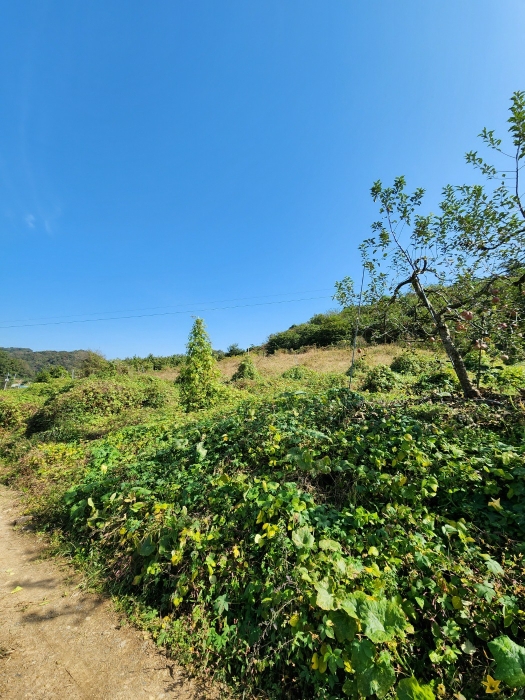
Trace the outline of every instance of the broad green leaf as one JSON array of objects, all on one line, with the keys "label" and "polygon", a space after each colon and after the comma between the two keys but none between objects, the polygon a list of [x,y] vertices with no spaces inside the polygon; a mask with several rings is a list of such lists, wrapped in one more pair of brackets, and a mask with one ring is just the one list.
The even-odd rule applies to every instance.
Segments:
[{"label": "broad green leaf", "polygon": [[292,540],[296,547],[303,549],[310,549],[314,546],[315,541],[313,536],[309,530],[305,525],[304,527],[299,528],[292,533]]},{"label": "broad green leaf", "polygon": [[323,581],[324,582],[318,582],[314,584],[317,594],[316,602],[317,606],[324,610],[332,610],[334,603],[334,597],[330,590],[330,586],[327,582]]},{"label": "broad green leaf", "polygon": [[346,612],[350,617],[355,619],[359,619],[357,608],[357,601],[354,595],[350,595],[340,603],[340,608]]},{"label": "broad green leaf", "polygon": [[429,685],[420,685],[420,684],[415,677],[412,677],[401,680],[396,689],[396,696],[398,700],[435,700],[434,693]]},{"label": "broad green leaf", "polygon": [[323,539],[319,541],[319,549],[326,551],[341,551],[341,545],[337,541],[329,539]]},{"label": "broad green leaf", "polygon": [[380,699],[384,697],[395,682],[395,672],[392,666],[389,653],[385,651],[381,652],[377,658],[375,658],[376,650],[374,644],[365,639],[360,641],[354,641],[352,648],[351,663],[356,675],[357,688],[360,694],[366,697],[375,694]]},{"label": "broad green leaf", "polygon": [[331,611],[328,617],[333,622],[334,630],[337,641],[341,643],[346,640],[351,640],[354,638],[357,631],[357,624],[355,620],[342,610]]},{"label": "broad green leaf", "polygon": [[159,553],[164,554],[172,551],[172,538],[169,534],[164,536],[159,539]]},{"label": "broad green leaf", "polygon": [[363,632],[372,642],[377,643],[391,641],[397,636],[402,637],[409,626],[406,615],[400,605],[383,597],[378,599],[369,596],[359,591],[350,596],[341,603],[341,608],[347,612],[350,616],[359,619]]},{"label": "broad green leaf", "polygon": [[356,680],[354,679],[348,678],[343,685],[342,690],[345,695],[355,697],[357,693],[356,684]]},{"label": "broad green leaf", "polygon": [[155,550],[155,546],[150,537],[148,536],[141,542],[138,548],[138,554],[145,557],[151,555]]},{"label": "broad green leaf", "polygon": [[352,645],[351,660],[352,667],[357,674],[359,674],[366,670],[373,662],[376,650],[374,644],[365,638],[359,641],[354,641]]},{"label": "broad green leaf", "polygon": [[493,641],[488,643],[489,648],[496,662],[495,678],[499,680],[503,681],[513,688],[520,688],[525,687],[525,649],[514,642],[507,636],[503,635]]}]

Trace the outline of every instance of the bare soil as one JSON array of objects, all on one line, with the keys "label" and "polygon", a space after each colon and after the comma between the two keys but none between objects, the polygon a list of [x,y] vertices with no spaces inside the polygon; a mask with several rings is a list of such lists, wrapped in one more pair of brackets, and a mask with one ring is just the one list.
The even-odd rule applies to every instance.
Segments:
[{"label": "bare soil", "polygon": [[194,700],[213,697],[193,680],[188,678],[180,668],[157,649],[148,636],[129,626],[117,615],[108,599],[82,590],[80,578],[65,561],[45,558],[46,543],[30,531],[31,525],[28,519],[21,518],[17,494],[0,485],[0,698],[7,700],[129,700],[167,698]]}]

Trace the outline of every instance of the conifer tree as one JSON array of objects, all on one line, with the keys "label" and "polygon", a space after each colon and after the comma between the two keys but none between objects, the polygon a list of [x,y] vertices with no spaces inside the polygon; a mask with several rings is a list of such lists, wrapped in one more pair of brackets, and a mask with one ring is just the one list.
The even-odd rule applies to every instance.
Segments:
[{"label": "conifer tree", "polygon": [[216,402],[220,391],[220,373],[213,355],[210,340],[203,319],[197,318],[194,323],[188,339],[187,352],[178,380],[181,386],[181,401],[187,411],[197,410],[209,407]]}]

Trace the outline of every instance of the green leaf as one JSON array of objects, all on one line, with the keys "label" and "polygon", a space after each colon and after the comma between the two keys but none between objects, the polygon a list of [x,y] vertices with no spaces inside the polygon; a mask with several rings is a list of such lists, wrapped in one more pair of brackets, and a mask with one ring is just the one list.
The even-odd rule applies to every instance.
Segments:
[{"label": "green leaf", "polygon": [[330,612],[329,617],[333,624],[335,634],[337,641],[341,643],[346,640],[351,640],[354,638],[357,631],[357,625],[356,620],[348,616],[348,614],[342,610],[337,610]]},{"label": "green leaf", "polygon": [[329,539],[323,539],[319,541],[319,549],[326,551],[341,551],[341,545],[337,541]]},{"label": "green leaf", "polygon": [[87,502],[84,498],[77,503],[72,506],[70,510],[70,517],[74,520],[83,516],[87,505]]},{"label": "green leaf", "polygon": [[504,574],[504,571],[500,564],[496,561],[492,559],[488,559],[485,563],[486,566],[489,571],[493,574],[497,576],[500,576]]},{"label": "green leaf", "polygon": [[327,582],[323,581],[314,584],[314,586],[317,591],[316,605],[324,610],[332,610],[334,602],[334,597],[330,590],[330,586]]},{"label": "green leaf", "polygon": [[366,697],[374,694],[380,699],[384,697],[395,682],[395,672],[392,666],[390,654],[385,651],[381,652],[377,658],[375,658],[375,647],[370,641],[364,640],[353,642],[351,660],[352,666],[356,674],[357,688],[360,694]]},{"label": "green leaf", "polygon": [[292,533],[292,540],[296,547],[303,549],[310,549],[314,546],[315,540],[308,527],[304,526],[304,527],[299,528]]},{"label": "green leaf", "polygon": [[375,656],[375,646],[367,638],[362,640],[353,642],[351,656],[351,661],[352,667],[357,674],[361,673],[373,664],[373,660]]},{"label": "green leaf", "polygon": [[396,696],[398,700],[435,700],[434,693],[429,685],[420,685],[420,684],[415,677],[412,677],[401,680],[396,689]]},{"label": "green leaf", "polygon": [[342,602],[340,607],[352,617],[359,619],[364,634],[374,643],[379,643],[393,640],[396,636],[403,637],[405,632],[409,625],[406,615],[400,605],[383,597],[377,599],[367,595],[361,591],[357,591]]},{"label": "green leaf", "polygon": [[495,679],[503,681],[513,688],[520,688],[525,687],[525,649],[514,642],[507,636],[503,635],[493,641],[488,643],[489,648],[496,662]]},{"label": "green leaf", "polygon": [[150,535],[141,542],[138,548],[138,554],[145,557],[151,555],[155,550],[155,546],[152,541]]},{"label": "green leaf", "polygon": [[474,587],[479,597],[484,597],[486,601],[490,603],[494,597],[495,597],[496,593],[492,585],[491,585],[486,582],[482,584],[475,584]]},{"label": "green leaf", "polygon": [[471,641],[467,639],[461,646],[461,650],[466,654],[470,654],[468,655],[474,654],[477,650],[475,646]]},{"label": "green leaf", "polygon": [[356,696],[357,692],[355,679],[349,679],[351,678],[347,679],[343,685],[342,690],[345,695],[350,696]]},{"label": "green leaf", "polygon": [[160,554],[164,554],[172,551],[172,538],[169,534],[164,536],[159,539],[159,545],[158,549]]}]

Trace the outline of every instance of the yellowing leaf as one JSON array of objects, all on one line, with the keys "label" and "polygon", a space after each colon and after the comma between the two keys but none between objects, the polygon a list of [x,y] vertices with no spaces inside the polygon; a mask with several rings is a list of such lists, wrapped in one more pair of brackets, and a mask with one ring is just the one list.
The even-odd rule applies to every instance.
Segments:
[{"label": "yellowing leaf", "polygon": [[375,546],[371,546],[368,550],[368,555],[371,556],[375,557],[379,556],[379,551]]},{"label": "yellowing leaf", "polygon": [[14,588],[11,592],[12,593],[16,593],[23,589],[22,588],[21,586],[18,586]]},{"label": "yellowing leaf", "polygon": [[504,510],[503,509],[500,503],[500,498],[496,499],[494,499],[488,503],[489,508],[490,507],[494,507],[493,508],[498,511]]},{"label": "yellowing leaf", "polygon": [[173,550],[172,552],[171,561],[172,565],[176,565],[177,564],[181,561],[183,554],[181,550]]},{"label": "yellowing leaf", "polygon": [[496,680],[489,675],[488,674],[486,678],[482,683],[485,687],[485,691],[487,694],[491,694],[499,692],[501,682],[500,680]]},{"label": "yellowing leaf", "polygon": [[236,545],[234,545],[234,546],[232,549],[233,554],[235,558],[238,558],[240,555],[240,551],[238,546]]},{"label": "yellowing leaf", "polygon": [[349,660],[345,660],[344,663],[344,669],[346,673],[353,673],[353,669],[350,661]]},{"label": "yellowing leaf", "polygon": [[319,664],[319,658],[317,652],[313,654],[311,662],[311,668],[314,670],[318,670]]},{"label": "yellowing leaf", "polygon": [[299,614],[295,613],[290,617],[289,622],[290,626],[295,627],[296,627],[300,619],[300,618]]},{"label": "yellowing leaf", "polygon": [[461,598],[458,596],[453,596],[452,599],[452,604],[455,610],[460,610],[463,608],[463,604]]},{"label": "yellowing leaf", "polygon": [[269,539],[272,538],[278,533],[279,529],[278,525],[272,525],[270,524],[267,529],[267,536]]}]

